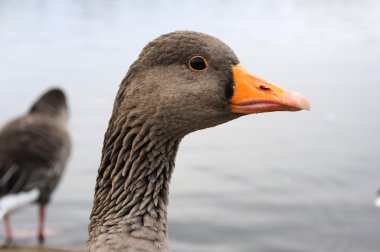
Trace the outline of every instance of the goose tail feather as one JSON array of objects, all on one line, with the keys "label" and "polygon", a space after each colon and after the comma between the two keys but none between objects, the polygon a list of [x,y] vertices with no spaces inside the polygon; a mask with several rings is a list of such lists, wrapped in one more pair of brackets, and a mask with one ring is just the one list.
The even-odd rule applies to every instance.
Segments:
[{"label": "goose tail feather", "polygon": [[0,198],[0,219],[2,219],[6,214],[24,206],[32,203],[36,201],[39,197],[40,193],[38,189],[34,188],[33,190],[21,192],[16,194],[11,194],[3,196],[5,197]]},{"label": "goose tail feather", "polygon": [[375,201],[375,206],[380,208],[380,195]]}]

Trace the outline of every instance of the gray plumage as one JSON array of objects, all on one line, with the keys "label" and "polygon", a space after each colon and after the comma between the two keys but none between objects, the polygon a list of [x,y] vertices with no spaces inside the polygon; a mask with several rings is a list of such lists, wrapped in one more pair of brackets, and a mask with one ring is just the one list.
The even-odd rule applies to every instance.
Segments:
[{"label": "gray plumage", "polygon": [[115,100],[113,111],[104,140],[101,163],[98,172],[93,207],[90,219],[87,250],[100,252],[113,251],[136,252],[169,252],[167,220],[167,210],[170,178],[173,171],[175,158],[181,139],[186,135],[194,131],[218,125],[236,118],[244,114],[277,111],[296,111],[302,109],[309,109],[309,104],[306,98],[299,94],[286,91],[250,74],[241,67],[237,58],[231,49],[220,40],[205,34],[187,31],[181,31],[163,35],[149,43],[142,51],[137,60],[133,63],[121,84]]},{"label": "gray plumage", "polygon": [[[167,211],[169,184],[174,165],[175,156],[181,139],[190,132],[226,122],[239,116],[230,111],[226,91],[232,80],[231,65],[238,65],[238,59],[229,47],[216,38],[200,33],[184,31],[164,35],[148,44],[131,67],[121,84],[115,102],[113,111],[105,137],[101,163],[99,168],[87,245],[87,251],[117,251],[134,252],[138,251],[153,252],[169,251],[167,225]],[[197,73],[190,71],[188,67],[189,58],[196,55],[203,55],[209,59],[208,71]]]},{"label": "gray plumage", "polygon": [[26,114],[10,122],[0,129],[0,199],[6,195],[15,194],[28,191],[35,188],[39,190],[39,196],[36,202],[42,207],[49,203],[51,194],[56,187],[61,177],[70,152],[70,140],[66,125],[68,117],[68,110],[64,93],[58,89],[52,89],[47,92],[37,100]]}]

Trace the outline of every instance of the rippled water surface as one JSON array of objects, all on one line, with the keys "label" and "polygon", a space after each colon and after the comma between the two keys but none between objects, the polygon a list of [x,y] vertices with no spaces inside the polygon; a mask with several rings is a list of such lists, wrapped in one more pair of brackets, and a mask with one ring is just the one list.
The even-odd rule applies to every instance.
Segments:
[{"label": "rippled water surface", "polygon": [[[193,252],[255,251],[262,252],[377,252],[380,248],[380,210],[373,206],[376,191],[380,188],[380,1],[231,1],[227,0],[195,2],[171,1],[74,1],[0,0],[0,124],[25,111],[36,96],[51,86],[62,86],[70,98],[71,116],[70,127],[74,144],[73,153],[67,171],[50,207],[47,226],[52,234],[47,240],[50,245],[82,246],[87,236],[87,227],[103,137],[111,111],[114,97],[121,79],[144,45],[156,36],[175,30],[191,29],[217,36],[232,47],[245,67],[281,86],[302,92],[309,97],[312,105],[312,112],[262,114],[247,116],[221,126],[191,134],[184,139],[179,151],[171,185],[169,213],[171,247],[174,251]],[[36,242],[28,233],[36,228],[36,207],[29,207],[27,211],[16,212],[12,222],[22,237],[20,243],[31,244]]]}]

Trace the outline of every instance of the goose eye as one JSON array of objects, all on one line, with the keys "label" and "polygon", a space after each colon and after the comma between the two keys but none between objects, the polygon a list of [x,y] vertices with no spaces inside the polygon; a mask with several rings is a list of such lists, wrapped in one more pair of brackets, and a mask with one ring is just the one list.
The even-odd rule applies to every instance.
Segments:
[{"label": "goose eye", "polygon": [[195,56],[190,59],[189,64],[190,69],[194,71],[202,71],[206,69],[208,65],[207,61],[204,57],[200,56]]}]

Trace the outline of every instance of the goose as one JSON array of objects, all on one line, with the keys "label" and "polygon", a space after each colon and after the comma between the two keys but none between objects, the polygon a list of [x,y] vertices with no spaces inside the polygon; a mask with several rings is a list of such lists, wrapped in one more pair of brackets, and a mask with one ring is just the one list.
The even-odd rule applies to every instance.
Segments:
[{"label": "goose", "polygon": [[167,213],[169,185],[175,162],[175,157],[182,138],[191,132],[218,125],[248,114],[276,111],[287,111],[310,110],[309,102],[303,95],[280,88],[261,78],[251,74],[242,66],[233,51],[219,39],[206,34],[190,31],[177,31],[160,36],[146,45],[123,79],[116,96],[112,113],[104,139],[101,162],[98,170],[92,211],[90,216],[89,235],[86,245],[86,251],[169,252]]},{"label": "goose", "polygon": [[39,207],[39,223],[37,235],[40,244],[44,242],[45,237],[44,222],[45,224],[46,207],[50,200],[52,193],[56,187],[63,173],[70,151],[70,140],[66,125],[68,118],[68,110],[65,95],[61,89],[51,89],[46,92],[34,103],[26,114],[11,121],[0,130],[0,217],[4,220],[6,235],[6,244],[10,245],[13,240],[13,234],[10,222],[10,213],[15,210],[32,203],[37,203]]}]

